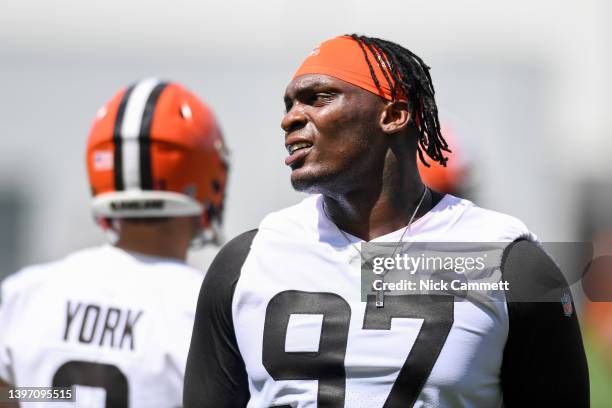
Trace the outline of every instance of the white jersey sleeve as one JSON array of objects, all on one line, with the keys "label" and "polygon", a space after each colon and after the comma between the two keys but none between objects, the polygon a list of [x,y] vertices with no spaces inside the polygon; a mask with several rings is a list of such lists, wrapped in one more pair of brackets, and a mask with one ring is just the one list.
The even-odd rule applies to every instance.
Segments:
[{"label": "white jersey sleeve", "polygon": [[0,288],[0,380],[12,385],[15,381],[12,372],[12,364],[11,355],[8,342],[8,335],[11,331],[12,318],[17,314],[14,312],[16,300],[12,294],[10,280],[8,279],[1,283]]}]

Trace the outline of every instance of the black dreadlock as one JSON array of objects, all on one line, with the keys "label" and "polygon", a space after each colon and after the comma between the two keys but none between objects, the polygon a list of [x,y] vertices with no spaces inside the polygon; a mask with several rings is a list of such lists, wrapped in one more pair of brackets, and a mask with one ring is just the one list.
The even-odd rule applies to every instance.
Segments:
[{"label": "black dreadlock", "polygon": [[365,47],[375,56],[378,64],[391,90],[392,101],[397,101],[398,96],[406,96],[412,108],[415,116],[414,123],[419,135],[417,147],[419,158],[425,166],[430,167],[423,154],[423,151],[433,160],[445,166],[448,159],[442,151],[451,152],[447,143],[441,133],[437,107],[434,96],[435,92],[429,71],[430,67],[425,64],[421,58],[407,49],[395,43],[377,38],[373,38],[354,34],[348,35],[359,44],[363,52],[373,80],[381,95],[383,94],[381,87]]}]

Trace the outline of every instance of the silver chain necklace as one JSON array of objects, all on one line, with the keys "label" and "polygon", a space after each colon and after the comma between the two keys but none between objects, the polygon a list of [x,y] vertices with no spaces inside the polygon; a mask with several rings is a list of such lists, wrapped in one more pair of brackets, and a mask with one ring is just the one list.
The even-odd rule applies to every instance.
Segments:
[{"label": "silver chain necklace", "polygon": [[[397,243],[391,256],[393,259],[406,234],[410,229],[414,219],[423,202],[426,195],[429,190],[428,186],[424,186],[424,189],[419,201],[412,214],[400,238]],[[347,234],[334,223],[326,210],[324,201],[322,207],[323,211],[326,216],[334,226],[351,246],[359,253],[362,263],[366,262],[361,251],[350,239]],[[384,307],[384,289],[376,291],[376,307],[380,308]],[[384,282],[384,276],[386,275],[387,269],[385,268],[381,275],[382,284]]]}]

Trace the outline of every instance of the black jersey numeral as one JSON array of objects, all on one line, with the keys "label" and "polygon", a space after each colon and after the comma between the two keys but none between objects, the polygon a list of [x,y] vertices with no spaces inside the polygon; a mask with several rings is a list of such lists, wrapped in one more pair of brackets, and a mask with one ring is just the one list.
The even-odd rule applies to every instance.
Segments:
[{"label": "black jersey numeral", "polygon": [[53,387],[70,387],[74,385],[80,385],[101,388],[106,391],[105,407],[128,408],[128,384],[126,376],[117,367],[113,365],[80,361],[70,361],[60,366],[53,378]]},{"label": "black jersey numeral", "polygon": [[400,371],[383,408],[395,408],[413,406],[438,357],[450,331],[454,320],[454,302],[452,297],[439,295],[407,295],[385,296],[384,308],[377,308],[375,295],[368,295],[367,304],[363,325],[363,329],[370,330],[390,330],[392,318],[418,318],[423,319],[421,329],[409,354]]},{"label": "black jersey numeral", "polygon": [[[278,294],[271,299],[267,306],[263,338],[263,365],[274,380],[319,380],[317,406],[321,408],[335,408],[343,406],[345,398],[345,386],[346,378],[344,366],[344,360],[347,344],[351,310],[349,304],[339,295],[331,293],[318,293],[295,291],[286,291]],[[323,319],[318,352],[284,352],[289,319],[292,314],[323,314]]]},{"label": "black jersey numeral", "polygon": [[[274,380],[318,380],[317,407],[322,408],[343,407],[345,400],[346,376],[344,365],[351,313],[350,305],[337,294],[289,290],[278,293],[269,302],[266,311],[263,338],[263,365]],[[414,404],[439,355],[453,324],[454,302],[448,296],[406,295],[385,297],[385,308],[376,308],[375,295],[370,295],[368,299],[363,325],[363,330],[390,330],[392,318],[418,318],[424,320],[417,338],[404,363],[383,408],[409,407]],[[323,314],[323,319],[318,352],[285,352],[285,346],[289,319],[292,314]]]}]

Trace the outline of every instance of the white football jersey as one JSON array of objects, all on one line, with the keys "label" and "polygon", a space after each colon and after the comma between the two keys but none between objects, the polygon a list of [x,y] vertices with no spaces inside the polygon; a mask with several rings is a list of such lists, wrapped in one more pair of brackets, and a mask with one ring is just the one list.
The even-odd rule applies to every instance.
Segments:
[{"label": "white football jersey", "polygon": [[138,255],[108,245],[77,252],[59,261],[27,268],[6,278],[2,285],[0,312],[0,378],[17,386],[76,386],[76,404],[49,403],[45,404],[27,403],[29,407],[43,406],[114,407],[177,407],[182,405],[183,378],[197,300],[203,276],[201,272],[179,261]]},{"label": "white football jersey", "polygon": [[[386,297],[384,308],[376,308],[373,302],[361,302],[360,255],[323,213],[321,196],[314,196],[293,207],[271,214],[262,221],[240,272],[232,301],[232,316],[237,344],[248,373],[250,398],[248,408],[276,407],[311,408],[318,407],[380,408],[384,406],[443,407],[496,407],[502,404],[499,375],[504,347],[508,333],[508,316],[505,302],[476,303],[467,301],[435,303],[413,296],[406,300],[391,296]],[[522,236],[534,239],[523,223],[513,217],[480,208],[465,200],[447,194],[434,208],[412,225],[404,241],[510,242]],[[397,242],[404,232],[403,228],[370,242]],[[359,244],[362,240],[351,236],[353,243]]]},{"label": "white football jersey", "polygon": [[[502,291],[479,290],[476,297],[454,292],[443,295],[390,293],[384,296],[384,307],[377,307],[376,294],[370,292],[369,273],[361,275],[360,255],[353,245],[362,242],[356,237],[344,237],[323,212],[321,196],[309,197],[300,204],[266,216],[258,229],[241,234],[223,247],[207,271],[199,298],[185,377],[184,402],[186,408],[447,408],[519,406],[589,406],[588,370],[577,320],[564,276],[521,221],[516,218],[477,207],[469,201],[446,195],[405,233],[404,241],[425,243],[405,247],[437,248],[452,243],[459,254],[487,254],[486,266],[465,277],[471,285],[502,280],[510,286]],[[404,233],[403,229],[372,240],[397,244]],[[539,302],[541,294],[559,288],[551,302]],[[498,243],[493,248],[481,243]]]}]

